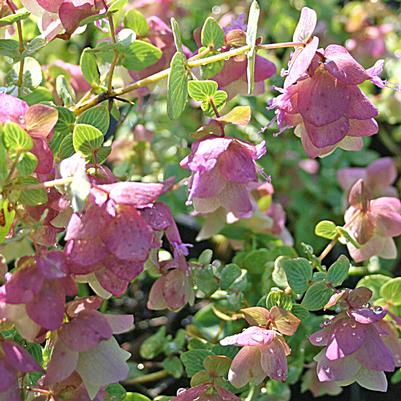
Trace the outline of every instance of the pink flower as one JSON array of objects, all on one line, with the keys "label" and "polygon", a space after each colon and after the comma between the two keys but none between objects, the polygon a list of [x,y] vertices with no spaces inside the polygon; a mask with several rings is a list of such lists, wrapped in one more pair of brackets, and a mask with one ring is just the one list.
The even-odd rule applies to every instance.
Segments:
[{"label": "pink flower", "polygon": [[88,17],[98,13],[104,6],[104,2],[100,0],[22,0],[23,5],[33,14],[41,18],[40,27],[44,35],[49,41],[57,37],[61,37],[68,39],[71,35],[78,27],[81,21]]},{"label": "pink flower", "polygon": [[354,307],[350,306],[348,310],[340,312],[336,317],[326,322],[323,328],[309,337],[310,342],[315,346],[326,347],[314,358],[317,362],[317,374],[320,381],[325,382],[333,381],[340,385],[348,385],[355,381],[364,387],[378,391],[387,391],[387,381],[384,372],[393,372],[396,366],[401,366],[401,345],[397,335],[387,321],[383,320],[387,312],[380,307],[371,308],[364,306]]},{"label": "pink flower", "polygon": [[257,182],[257,167],[255,161],[265,154],[265,142],[255,146],[234,138],[226,137],[209,136],[193,143],[191,154],[181,161],[181,166],[192,171],[189,187],[189,196],[188,201],[193,203],[196,213],[210,213],[222,208],[231,213],[237,218],[250,216],[253,208],[250,198],[250,184]]},{"label": "pink flower", "polygon": [[192,280],[189,268],[185,259],[183,256],[179,256],[179,257],[164,263],[160,269],[163,273],[162,276],[155,281],[150,291],[147,307],[152,310],[158,310],[169,309],[175,311],[181,309],[184,305],[188,303],[192,304],[194,300],[194,293]]},{"label": "pink flower", "polygon": [[384,196],[398,197],[398,190],[393,185],[397,178],[397,170],[393,160],[389,157],[385,157],[374,161],[366,168],[344,168],[339,170],[337,174],[337,178],[343,190],[348,192],[352,186],[357,180],[362,179],[366,188],[373,198]]},{"label": "pink flower", "polygon": [[160,184],[125,182],[111,184],[95,185],[91,191],[86,209],[81,213],[74,213],[67,227],[65,253],[71,271],[80,281],[89,282],[98,294],[107,297],[111,295],[120,296],[125,292],[129,283],[143,271],[144,265],[150,254],[151,250],[158,250],[161,245],[161,238],[164,232],[178,255],[186,251],[181,249],[182,242],[175,223],[167,206],[162,203],[155,203],[156,199],[169,188],[167,184]]},{"label": "pink flower", "polygon": [[10,401],[21,401],[21,395],[18,380],[22,375],[31,372],[41,372],[42,369],[31,355],[20,345],[12,341],[7,340],[5,341],[0,341],[0,399]]},{"label": "pink flower", "polygon": [[0,93],[0,103],[2,106],[0,112],[0,123],[13,122],[19,124],[22,128],[26,130],[33,140],[33,147],[31,151],[38,159],[38,163],[35,172],[38,174],[49,174],[52,170],[54,165],[53,154],[50,148],[49,144],[51,137],[52,131],[58,119],[58,113],[55,108],[42,104],[37,104],[30,107],[26,102],[15,97],[6,94]]},{"label": "pink flower", "polygon": [[308,368],[303,377],[302,382],[302,392],[308,390],[312,393],[314,397],[318,397],[322,396],[326,394],[333,396],[340,394],[342,391],[342,387],[335,382],[328,381],[324,382],[319,381],[316,369],[316,363],[313,363],[311,367]]},{"label": "pink flower", "polygon": [[137,0],[132,4],[137,10],[141,11],[144,15],[149,16],[157,16],[162,19],[167,23],[169,23],[171,17],[185,17],[186,13],[185,9],[180,6],[176,0]]},{"label": "pink flower", "polygon": [[101,304],[92,298],[73,301],[72,306],[67,306],[69,321],[59,329],[57,339],[47,368],[47,372],[42,381],[43,386],[54,386],[68,379],[74,372],[78,373],[91,399],[95,397],[102,388],[109,384],[124,380],[128,374],[128,366],[125,361],[129,358],[130,354],[120,348],[113,335],[123,333],[133,328],[133,315],[105,315],[100,313],[95,309]]},{"label": "pink flower", "polygon": [[72,296],[76,294],[77,290],[75,283],[71,277],[62,252],[58,251],[53,251],[35,258],[25,256],[19,260],[16,272],[8,275],[6,283],[0,289],[0,301],[3,305],[3,318],[13,323],[21,335],[31,342],[38,336],[49,330],[55,330],[61,326],[64,318],[64,305],[66,296]]},{"label": "pink flower", "polygon": [[206,383],[193,387],[189,389],[179,389],[176,396],[170,401],[241,401],[241,399],[235,395],[230,392],[219,386],[213,385]]},{"label": "pink flower", "polygon": [[357,262],[366,260],[375,255],[379,256],[383,258],[394,259],[398,253],[393,238],[394,237],[401,235],[401,203],[399,199],[392,197],[383,197],[371,200],[370,196],[364,184],[364,180],[359,179],[351,189],[348,198],[350,206],[345,213],[344,220],[349,230],[354,236],[361,246],[357,248],[350,243],[346,243],[352,258]]},{"label": "pink flower", "polygon": [[270,312],[266,309],[259,307],[255,307],[242,310],[248,323],[254,325],[242,331],[240,334],[227,337],[220,341],[220,345],[235,345],[243,347],[234,358],[232,362],[228,377],[230,382],[236,387],[240,388],[249,383],[260,384],[267,376],[279,381],[286,381],[288,370],[286,357],[292,352],[284,339],[283,335],[293,335],[301,321],[289,312],[274,306]]},{"label": "pink flower", "polygon": [[355,61],[344,47],[336,45],[329,45],[325,50],[317,51],[311,61],[307,60],[297,72],[295,81],[284,89],[281,95],[271,101],[270,106],[276,110],[277,121],[280,128],[295,127],[295,134],[301,137],[302,143],[307,154],[311,157],[323,156],[328,154],[338,147],[348,150],[359,150],[363,144],[362,137],[374,135],[378,132],[378,126],[374,118],[379,113],[357,86],[367,80],[371,80],[382,87],[383,83],[378,77],[384,64],[380,61],[373,67],[367,70]]}]

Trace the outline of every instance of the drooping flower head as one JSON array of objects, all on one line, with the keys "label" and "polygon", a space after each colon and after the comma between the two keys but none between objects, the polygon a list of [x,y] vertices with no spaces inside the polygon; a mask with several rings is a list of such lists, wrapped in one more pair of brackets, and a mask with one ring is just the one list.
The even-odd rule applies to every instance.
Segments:
[{"label": "drooping flower head", "polygon": [[375,198],[382,196],[398,197],[398,191],[393,185],[397,178],[397,170],[393,159],[389,157],[385,157],[374,161],[366,168],[344,168],[339,170],[337,174],[337,178],[342,188],[345,192],[348,192],[352,186],[358,179],[363,179],[365,187],[372,197]]},{"label": "drooping flower head", "polygon": [[281,95],[271,101],[270,107],[276,109],[277,122],[281,129],[295,126],[295,134],[300,137],[306,152],[310,157],[314,157],[327,155],[337,147],[349,150],[359,150],[363,144],[362,137],[374,135],[378,132],[378,126],[374,118],[379,112],[357,86],[369,79],[382,88],[384,83],[378,77],[383,67],[383,62],[379,61],[371,68],[366,70],[352,57],[344,47],[337,45],[330,45],[325,49],[317,50],[317,39],[313,38],[305,46],[295,53],[290,61],[288,74]]},{"label": "drooping flower head", "polygon": [[164,203],[154,203],[160,195],[167,190],[169,186],[165,184],[160,184],[125,182],[111,184],[95,185],[91,190],[86,209],[81,213],[74,213],[67,227],[65,253],[71,271],[79,280],[90,283],[97,293],[106,297],[110,295],[121,296],[130,282],[141,273],[152,249],[158,250],[161,245],[161,238],[164,233],[172,246],[178,254],[185,251],[185,247],[181,249],[182,242],[174,221],[168,208]]},{"label": "drooping flower head", "polygon": [[267,376],[278,381],[285,381],[288,373],[287,358],[291,351],[284,338],[283,335],[293,335],[296,331],[300,323],[299,319],[289,312],[275,306],[270,311],[260,307],[255,307],[244,309],[243,311],[245,318],[252,326],[244,330],[239,334],[227,337],[220,341],[220,345],[235,345],[243,347],[234,358],[228,376],[229,380],[234,386],[240,388],[252,381],[255,384],[260,384]]},{"label": "drooping flower head", "polygon": [[[335,382],[339,385],[347,385],[356,382],[369,389],[379,391],[387,391],[387,380],[384,372],[394,371],[395,367],[401,365],[401,345],[397,334],[389,323],[384,318],[387,312],[379,306],[369,307],[367,303],[372,295],[371,291],[365,288],[362,293],[362,287],[353,291],[347,292],[341,298],[347,308],[330,320],[326,320],[321,329],[310,336],[309,339],[312,344],[324,348],[315,358],[317,362],[317,374],[320,381],[325,382]],[[354,295],[355,291],[359,293]]]},{"label": "drooping flower head", "polygon": [[7,281],[0,289],[0,317],[13,324],[21,335],[23,337],[30,341],[50,330],[57,330],[61,325],[64,318],[64,307],[66,296],[75,296],[77,291],[76,285],[71,276],[62,251],[52,251],[35,257],[23,257],[18,262],[16,272],[12,274],[7,273],[6,277]]},{"label": "drooping flower head", "polygon": [[401,204],[400,200],[394,197],[381,197],[372,200],[370,195],[363,180],[361,179],[354,184],[349,193],[348,200],[350,205],[345,213],[344,220],[348,228],[361,246],[357,248],[350,243],[346,244],[353,259],[357,262],[366,260],[375,255],[385,258],[392,259],[396,257],[397,251],[393,237],[401,235]]},{"label": "drooping flower head", "polygon": [[190,170],[192,174],[189,184],[189,196],[188,201],[193,203],[195,211],[202,214],[212,213],[221,207],[238,218],[250,216],[253,208],[250,198],[250,184],[257,182],[257,167],[255,163],[265,152],[265,143],[263,142],[256,146],[232,137],[225,137],[209,136],[193,143],[191,154],[181,161],[181,166]]},{"label": "drooping flower head", "polygon": [[72,374],[78,374],[90,399],[94,399],[101,389],[110,384],[126,379],[128,372],[126,361],[131,354],[121,349],[113,335],[127,332],[133,328],[133,315],[102,314],[96,310],[102,303],[102,299],[95,297],[90,297],[73,301],[66,306],[68,321],[58,330],[55,345],[47,368],[47,372],[42,381],[42,385],[53,387],[68,380]]}]

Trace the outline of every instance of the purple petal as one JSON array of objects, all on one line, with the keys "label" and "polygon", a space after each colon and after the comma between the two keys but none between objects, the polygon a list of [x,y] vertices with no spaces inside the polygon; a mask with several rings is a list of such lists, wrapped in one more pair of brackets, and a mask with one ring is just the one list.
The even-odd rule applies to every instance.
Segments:
[{"label": "purple petal", "polygon": [[309,336],[309,340],[313,345],[318,346],[325,346],[327,345],[331,335],[331,330],[327,328],[323,328]]},{"label": "purple petal", "polygon": [[270,377],[275,380],[281,381],[285,381],[287,377],[288,372],[287,361],[284,349],[279,341],[274,341],[269,344],[260,347],[261,357],[261,365],[266,374]]},{"label": "purple petal", "polygon": [[0,392],[4,392],[6,391],[14,385],[16,384],[17,380],[16,371],[11,368],[5,361],[4,359],[0,359]]},{"label": "purple petal", "polygon": [[364,120],[372,118],[378,115],[378,110],[357,86],[348,86],[348,93],[350,97],[350,102],[346,112],[346,116],[351,119]]},{"label": "purple petal", "polygon": [[359,137],[370,136],[374,135],[378,133],[379,129],[377,122],[372,118],[371,119],[361,120],[349,120],[349,130],[347,135],[351,136],[352,137]]},{"label": "purple petal", "polygon": [[237,353],[232,362],[228,376],[229,380],[235,387],[240,388],[251,382],[256,384],[260,384],[266,376],[266,374],[261,365],[260,361],[261,357],[259,347],[244,347]]},{"label": "purple petal", "polygon": [[61,326],[64,316],[64,312],[65,294],[61,285],[62,284],[55,280],[45,280],[40,292],[35,296],[34,300],[26,305],[26,309],[29,316],[33,321],[48,330],[56,330]]},{"label": "purple petal", "polygon": [[245,217],[243,218],[249,217],[253,209],[252,202],[251,204],[249,190],[246,186],[239,184],[229,184],[227,183],[224,190],[219,194],[220,203],[228,212],[232,212],[237,218]]},{"label": "purple petal", "polygon": [[270,344],[274,339],[276,335],[274,331],[255,326],[253,326],[244,330],[239,334],[227,337],[220,341],[220,344],[224,346],[228,345],[249,346],[256,346]]},{"label": "purple petal", "polygon": [[64,325],[60,331],[60,338],[70,350],[78,352],[88,351],[94,347],[102,341],[106,340],[112,337],[112,330],[106,318],[99,312],[92,310],[88,310],[80,313],[76,318],[72,319],[69,323]]},{"label": "purple petal", "polygon": [[337,45],[329,45],[325,50],[324,55],[326,59],[324,64],[326,69],[330,72],[331,75],[347,85],[357,85],[371,78],[370,74],[356,61],[344,47]]},{"label": "purple petal", "polygon": [[367,169],[367,173],[368,179],[367,178],[368,185],[373,187],[380,188],[384,188],[391,185],[396,181],[397,177],[397,170],[394,162],[392,158],[388,157],[386,157],[376,160],[369,165]]},{"label": "purple petal", "polygon": [[119,297],[123,295],[127,289],[129,281],[121,278],[116,275],[112,272],[104,268],[103,268],[95,272],[96,278],[102,287],[107,291],[117,297]]},{"label": "purple petal", "polygon": [[334,324],[333,331],[326,350],[326,357],[330,360],[336,360],[350,355],[358,350],[364,343],[366,335],[364,326],[355,322],[350,319],[341,319]]},{"label": "purple petal", "polygon": [[0,92],[0,102],[1,106],[0,111],[0,122],[3,123],[9,121],[24,125],[25,121],[25,115],[29,107],[27,103],[13,96],[8,95]]},{"label": "purple petal", "polygon": [[276,66],[269,60],[261,56],[257,55],[256,54],[255,63],[255,69],[254,79],[255,83],[259,82],[264,81],[272,76],[276,73]]},{"label": "purple petal", "polygon": [[394,371],[395,367],[394,360],[392,354],[389,349],[385,346],[379,335],[377,331],[374,327],[369,327],[366,337],[366,340],[363,347],[361,347],[355,355],[358,361],[366,368],[371,370],[380,371],[386,371],[390,372]]},{"label": "purple petal", "polygon": [[329,124],[317,127],[305,121],[305,128],[308,136],[313,145],[319,148],[323,148],[337,144],[346,136],[349,129],[349,124],[346,118],[343,117]]},{"label": "purple petal", "polygon": [[127,332],[133,329],[134,325],[134,316],[132,315],[121,315],[109,314],[105,314],[104,317],[107,321],[112,330],[113,334],[119,334]]},{"label": "purple petal", "polygon": [[14,369],[24,373],[35,371],[39,372],[43,370],[42,369],[35,360],[22,346],[11,341],[5,341],[2,343],[2,347],[4,354],[4,358]]},{"label": "purple petal", "polygon": [[64,254],[60,251],[54,251],[48,253],[43,257],[36,259],[36,263],[39,270],[42,274],[44,276],[48,279],[56,279],[65,277],[68,273],[68,268],[66,264]]},{"label": "purple petal", "polygon": [[301,11],[300,18],[297,25],[293,35],[293,42],[307,42],[312,35],[315,29],[317,22],[317,16],[316,11],[308,7],[303,7]]},{"label": "purple petal", "polygon": [[319,39],[315,36],[310,43],[306,44],[304,48],[299,47],[295,51],[291,57],[289,64],[288,70],[288,74],[284,82],[284,88],[287,88],[296,82],[305,74],[311,63],[315,55],[318,48],[319,43]]},{"label": "purple petal", "polygon": [[356,309],[352,309],[347,313],[357,322],[365,325],[373,323],[383,319],[386,315],[387,313],[385,309],[381,308],[360,308]]},{"label": "purple petal", "polygon": [[352,356],[332,361],[328,360],[324,354],[324,350],[315,358],[318,360],[317,371],[318,377],[321,382],[332,381],[342,381],[344,380],[351,381],[355,376],[361,367],[358,361]]},{"label": "purple petal", "polygon": [[145,261],[148,257],[153,241],[153,230],[146,223],[137,210],[131,206],[120,206],[118,214],[110,222],[103,232],[100,234],[108,250],[118,258],[124,260],[130,260]]}]

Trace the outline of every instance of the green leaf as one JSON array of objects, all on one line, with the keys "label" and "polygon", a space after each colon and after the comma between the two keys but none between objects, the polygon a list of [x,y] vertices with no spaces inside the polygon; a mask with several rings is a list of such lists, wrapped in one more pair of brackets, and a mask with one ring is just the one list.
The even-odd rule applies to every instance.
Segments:
[{"label": "green leaf", "polygon": [[103,133],[105,136],[109,128],[110,122],[110,115],[109,110],[107,104],[102,104],[87,110],[79,116],[77,120],[77,124],[85,124],[90,125],[95,127]]},{"label": "green leaf", "polygon": [[254,87],[254,73],[256,53],[256,44],[258,23],[260,12],[260,8],[258,2],[254,0],[251,5],[248,20],[246,36],[246,43],[251,47],[247,54],[248,63],[247,66],[248,95],[252,94]]},{"label": "green leaf", "polygon": [[[104,163],[110,154],[112,150],[112,147],[110,146],[102,146],[99,150],[95,152],[96,162],[100,164]],[[91,161],[95,161],[93,160],[91,159]]]},{"label": "green leaf", "polygon": [[392,279],[384,284],[381,289],[380,294],[383,298],[389,301],[394,305],[397,306],[401,305],[401,277],[397,277]]},{"label": "green leaf", "polygon": [[58,75],[56,79],[56,91],[58,95],[61,99],[65,107],[71,106],[74,102],[75,93],[71,86],[66,79],[64,75]]},{"label": "green leaf", "polygon": [[166,327],[162,326],[158,331],[158,332],[153,335],[149,337],[141,344],[140,349],[140,354],[142,358],[148,359],[152,359],[158,355],[163,351],[164,344],[166,341]]},{"label": "green leaf", "polygon": [[337,231],[344,241],[342,241],[346,243],[348,242],[352,244],[355,247],[359,249],[361,246],[356,240],[353,236],[346,228],[339,226],[336,227]]},{"label": "green leaf", "polygon": [[20,56],[19,49],[19,45],[18,41],[10,39],[0,39],[0,56],[3,56],[11,58],[16,61]]},{"label": "green leaf", "polygon": [[125,397],[124,401],[151,401],[151,399],[147,397],[146,396],[139,393],[127,393],[126,397]]},{"label": "green leaf", "polygon": [[210,98],[214,96],[218,89],[218,83],[212,80],[206,80],[202,81],[198,80],[192,80],[188,82],[188,93],[190,97],[197,101],[204,101],[208,102]]},{"label": "green leaf", "polygon": [[302,321],[306,320],[309,316],[310,315],[307,309],[301,305],[299,304],[293,304],[292,307],[291,312]]},{"label": "green leaf", "polygon": [[87,47],[82,53],[80,60],[80,67],[84,77],[89,84],[93,87],[97,87],[100,82],[100,73],[98,69],[97,62],[96,58],[93,52]]},{"label": "green leaf", "polygon": [[171,21],[172,32],[173,32],[174,41],[176,48],[177,51],[183,53],[183,47],[181,30],[179,25],[177,21],[173,16],[170,21]]},{"label": "green leaf", "polygon": [[14,209],[9,208],[9,203],[7,199],[1,199],[0,197],[0,243],[4,241],[5,238],[8,234],[10,230],[14,220],[16,212]]},{"label": "green leaf", "polygon": [[25,9],[26,8],[22,8],[13,13],[8,15],[2,18],[0,18],[0,28],[4,27],[5,26],[11,25],[19,21],[26,19],[30,16],[30,12]]},{"label": "green leaf", "polygon": [[[22,82],[24,88],[34,89],[38,87],[41,83],[43,78],[42,73],[41,65],[39,64],[37,60],[31,57],[25,57],[24,61],[23,74],[23,78]],[[13,78],[16,85],[18,82],[18,78],[20,66],[20,62],[14,64],[12,69],[13,73]]]},{"label": "green leaf", "polygon": [[140,40],[136,40],[128,46],[119,45],[119,49],[122,54],[122,65],[129,70],[133,70],[137,71],[142,70],[158,62],[163,55],[162,51],[153,45],[147,42]]},{"label": "green leaf", "polygon": [[226,376],[229,370],[231,364],[231,360],[229,357],[221,355],[211,355],[205,358],[203,365],[207,372],[209,372],[212,377],[222,377]]},{"label": "green leaf", "polygon": [[170,119],[178,119],[185,109],[188,99],[188,74],[186,66],[186,58],[183,53],[177,52],[173,57],[170,66],[171,66],[168,78],[168,85],[167,112]]},{"label": "green leaf", "polygon": [[223,30],[213,17],[208,17],[205,22],[202,28],[201,35],[201,42],[204,47],[210,47],[216,49],[221,48],[224,44],[224,40],[225,36]]},{"label": "green leaf", "polygon": [[32,174],[35,170],[37,166],[38,162],[38,160],[36,156],[30,152],[28,152],[23,154],[23,155],[20,159],[17,165],[17,169],[21,176],[28,176]]},{"label": "green leaf", "polygon": [[321,281],[320,282],[316,282],[311,286],[309,288],[306,292],[301,304],[303,307],[310,311],[314,311],[321,310],[327,303],[333,292],[330,288],[328,288],[325,282]]},{"label": "green leaf", "polygon": [[219,112],[223,109],[226,103],[228,96],[227,92],[226,92],[222,90],[218,90],[209,100],[202,102],[201,107],[204,112],[208,115],[211,116],[215,116],[216,114],[215,109]]},{"label": "green leaf", "polygon": [[209,350],[201,349],[193,349],[195,350],[188,351],[181,354],[180,358],[185,367],[188,376],[191,377],[200,371],[204,370],[203,361],[210,355],[213,353]]},{"label": "green leaf", "polygon": [[281,262],[285,272],[289,286],[293,289],[296,294],[303,294],[308,288],[310,280],[312,279],[313,269],[307,259],[301,258],[297,258],[293,259],[282,259]]},{"label": "green leaf", "polygon": [[102,132],[97,128],[93,126],[85,124],[76,124],[73,133],[73,145],[76,152],[80,152],[86,157],[91,156],[95,152],[100,149],[103,143],[104,139]]},{"label": "green leaf", "polygon": [[350,263],[348,259],[345,255],[341,255],[336,262],[333,263],[328,270],[326,280],[330,282],[335,287],[341,285],[346,278],[347,278],[349,269],[350,267]]},{"label": "green leaf", "polygon": [[164,359],[162,363],[162,367],[170,374],[177,379],[181,377],[184,369],[180,359],[176,356],[173,357]]},{"label": "green leaf", "polygon": [[119,11],[127,4],[128,0],[114,0],[109,4],[108,13],[113,13]]},{"label": "green leaf", "polygon": [[109,384],[105,389],[106,392],[105,401],[124,401],[127,393],[125,389],[122,385],[118,384]]},{"label": "green leaf", "polygon": [[16,153],[20,153],[28,151],[32,149],[33,144],[32,139],[26,131],[21,128],[18,124],[12,122],[8,122],[4,125],[3,132],[3,138],[5,146],[10,150]]},{"label": "green leaf", "polygon": [[333,239],[338,235],[337,231],[337,227],[335,223],[331,221],[327,220],[323,220],[318,223],[315,228],[315,234],[318,236],[328,239],[332,240]]},{"label": "green leaf", "polygon": [[[19,198],[19,202],[25,205],[34,206],[44,204],[48,201],[47,193],[45,189],[24,189],[21,193]],[[33,184],[38,184],[40,183],[36,178],[32,177],[27,177],[21,179],[19,183],[24,185]]]},{"label": "green leaf", "polygon": [[198,263],[204,265],[210,264],[212,260],[213,256],[213,251],[210,249],[205,249],[200,255],[198,259]]},{"label": "green leaf", "polygon": [[195,271],[194,277],[196,285],[200,291],[202,291],[205,295],[209,295],[215,292],[219,288],[219,284],[218,280],[214,275],[212,268],[208,266],[202,269],[199,269]]},{"label": "green leaf", "polygon": [[224,290],[225,290],[229,289],[236,279],[240,277],[242,273],[241,269],[235,264],[229,264],[225,266],[221,272],[220,283],[220,288]]},{"label": "green leaf", "polygon": [[48,43],[46,39],[43,37],[40,36],[36,37],[26,44],[25,49],[23,53],[23,57],[30,56],[34,54],[44,47]]},{"label": "green leaf", "polygon": [[5,179],[7,176],[9,172],[8,166],[6,162],[7,158],[7,153],[3,138],[1,131],[0,132],[0,181]]},{"label": "green leaf", "polygon": [[216,119],[219,121],[229,124],[233,124],[241,126],[245,126],[249,124],[251,117],[251,108],[248,106],[235,106],[231,111],[224,115]]},{"label": "green leaf", "polygon": [[149,26],[146,19],[144,15],[138,11],[134,9],[130,9],[126,14],[124,18],[124,26],[127,28],[131,29],[135,32],[137,36],[141,36],[142,37],[147,35],[149,31]]},{"label": "green leaf", "polygon": [[[84,26],[92,23],[104,18],[107,18],[107,13],[103,13],[99,14],[96,14],[83,19],[79,22],[79,26]],[[113,11],[114,12],[118,10]]]},{"label": "green leaf", "polygon": [[266,298],[266,308],[270,310],[273,306],[277,306],[283,309],[291,311],[292,307],[292,300],[290,296],[283,291],[278,289],[272,289],[269,293]]},{"label": "green leaf", "polygon": [[66,135],[62,141],[61,142],[59,150],[59,156],[61,160],[65,159],[73,155],[75,151],[74,149],[73,140],[73,134],[71,133],[67,135]]}]

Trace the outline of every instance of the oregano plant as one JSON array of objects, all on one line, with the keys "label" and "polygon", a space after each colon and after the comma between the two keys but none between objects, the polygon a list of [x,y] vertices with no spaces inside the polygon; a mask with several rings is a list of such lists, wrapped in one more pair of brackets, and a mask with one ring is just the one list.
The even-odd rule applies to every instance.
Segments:
[{"label": "oregano plant", "polygon": [[395,2],[368,1],[342,2],[338,1],[276,2],[241,1],[227,3],[163,0],[0,0],[0,401],[286,401],[300,398],[300,392],[364,400],[364,391],[388,392],[397,398],[401,376],[401,282],[398,251],[401,232],[400,180],[400,26]]}]

